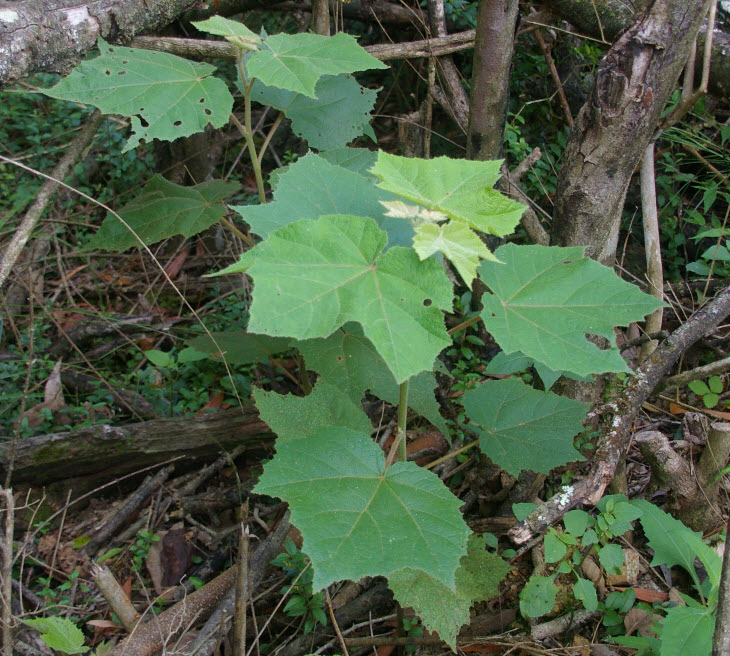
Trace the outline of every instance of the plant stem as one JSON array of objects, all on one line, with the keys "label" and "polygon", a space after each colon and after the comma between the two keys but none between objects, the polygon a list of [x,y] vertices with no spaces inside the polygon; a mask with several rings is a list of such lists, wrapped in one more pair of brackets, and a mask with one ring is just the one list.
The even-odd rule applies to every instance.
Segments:
[{"label": "plant stem", "polygon": [[254,80],[248,81],[243,63],[243,50],[237,56],[237,65],[241,78],[244,97],[244,125],[242,126],[232,113],[232,119],[236,124],[244,137],[246,141],[252,166],[254,171],[260,201],[261,205],[266,203],[266,197],[260,163],[254,140],[252,131],[251,108],[251,91]]},{"label": "plant stem", "polygon": [[398,413],[398,426],[396,438],[398,441],[398,448],[399,460],[403,462],[407,460],[406,434],[408,403],[408,392],[409,380],[405,380],[400,386]]}]

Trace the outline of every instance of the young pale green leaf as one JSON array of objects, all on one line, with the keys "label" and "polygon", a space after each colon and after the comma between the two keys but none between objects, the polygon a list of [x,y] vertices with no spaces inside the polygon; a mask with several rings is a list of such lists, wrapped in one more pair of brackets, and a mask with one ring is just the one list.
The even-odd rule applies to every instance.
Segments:
[{"label": "young pale green leaf", "polygon": [[87,248],[121,252],[131,247],[142,247],[132,230],[146,246],[178,234],[189,237],[201,232],[222,218],[226,210],[220,201],[236,192],[240,188],[237,183],[219,180],[207,181],[191,187],[184,187],[169,181],[157,174],[151,180],[140,195],[117,212],[127,225],[123,224],[115,215],[108,214],[100,228],[88,244]]},{"label": "young pale green leaf", "polygon": [[658,656],[687,656],[692,654],[709,656],[712,652],[712,641],[716,620],[715,614],[712,608],[696,608],[679,606],[669,609],[661,625],[661,644]]},{"label": "young pale green leaf", "polygon": [[383,207],[378,201],[393,199],[392,195],[375,187],[373,180],[328,162],[321,156],[309,153],[290,166],[288,170],[279,176],[273,202],[264,205],[232,206],[251,227],[251,231],[265,239],[271,232],[301,219],[315,219],[327,214],[346,214],[373,218],[388,234],[388,245],[411,246],[413,231],[409,222],[385,217]]},{"label": "young pale green leaf", "polygon": [[466,415],[478,428],[480,448],[498,465],[516,477],[522,469],[548,473],[553,467],[584,458],[573,448],[573,438],[581,429],[589,405],[547,392],[543,392],[529,387],[515,377],[501,380],[489,381],[466,391],[463,396],[463,403]]},{"label": "young pale green leaf", "polygon": [[697,587],[701,585],[695,568],[695,558],[699,558],[706,570],[711,583],[715,589],[719,585],[722,563],[720,557],[708,546],[703,542],[701,534],[693,531],[681,522],[645,500],[632,500],[631,504],[642,512],[639,519],[650,546],[654,551],[652,566],[662,564],[670,567],[679,565],[689,573]]},{"label": "young pale green leaf", "polygon": [[261,42],[261,38],[243,24],[229,19],[216,15],[204,21],[194,22],[191,23],[199,30],[211,34],[224,37],[227,40],[245,49],[250,50],[256,49]]},{"label": "young pale green leaf", "polygon": [[364,134],[373,135],[370,126],[371,114],[377,96],[378,90],[361,87],[351,75],[342,75],[334,76],[323,76],[316,85],[316,98],[307,97],[303,94],[268,86],[257,80],[253,87],[251,96],[253,100],[284,112],[292,122],[292,130],[308,142],[310,147],[322,150],[343,147],[352,140]]},{"label": "young pale green leaf", "polygon": [[445,330],[441,310],[449,310],[452,300],[451,286],[440,265],[432,259],[421,262],[411,249],[395,247],[382,254],[387,238],[372,219],[350,216],[322,216],[318,221],[302,220],[270,234],[268,239],[247,252],[241,263],[254,280],[255,288],[249,331],[304,339],[327,336],[350,320],[358,322],[393,374],[398,384],[422,371],[431,370],[437,354],[450,343]]},{"label": "young pale green leaf", "polygon": [[123,152],[134,149],[142,139],[171,141],[203,131],[209,123],[217,129],[228,123],[233,103],[233,99],[225,83],[211,76],[215,68],[209,64],[192,62],[168,53],[110,45],[100,38],[98,44],[102,56],[81,63],[65,78],[52,88],[43,90],[45,94],[55,98],[93,105],[105,114],[117,114],[131,118],[132,134]]},{"label": "young pale green leaf", "polygon": [[307,397],[298,397],[291,395],[281,395],[274,392],[266,392],[257,387],[254,391],[254,399],[262,420],[278,435],[277,447],[285,440],[300,439],[316,433],[323,429],[335,427],[344,428],[361,433],[368,434],[372,429],[370,421],[359,403],[357,405],[342,394],[342,390],[320,379]]},{"label": "young pale green leaf", "polygon": [[512,232],[525,208],[491,188],[499,178],[501,161],[472,161],[442,157],[429,160],[396,156],[380,151],[377,161],[371,172],[381,180],[378,186],[430,209],[441,212],[478,230],[502,236]]},{"label": "young pale green leaf", "polygon": [[224,360],[229,364],[247,364],[267,361],[272,356],[287,350],[290,346],[291,339],[273,337],[255,334],[242,330],[235,331],[213,332],[209,335],[202,335],[193,339],[188,342],[189,346],[208,355],[213,358]]},{"label": "young pale green leaf", "polygon": [[473,535],[468,538],[467,555],[462,557],[455,576],[456,584],[455,592],[425,572],[408,568],[396,571],[388,577],[389,586],[398,602],[404,607],[412,607],[428,630],[437,632],[444,641],[456,651],[456,637],[461,627],[470,621],[469,609],[475,603],[489,599],[499,593],[499,584],[511,568],[501,557],[486,551],[483,539]]},{"label": "young pale green leaf", "polygon": [[[305,359],[308,368],[317,372],[321,378],[340,390],[348,393],[353,402],[360,403],[365,392],[369,390],[374,395],[394,405],[399,405],[399,387],[385,362],[368,339],[362,333],[362,329],[355,323],[346,326],[324,339],[307,340],[298,344],[299,349]],[[408,406],[437,427],[444,435],[448,435],[448,430],[444,420],[439,411],[439,405],[434,396],[436,381],[432,371],[425,371],[410,379],[409,384]]]},{"label": "young pale green leaf", "polygon": [[398,462],[385,469],[385,455],[368,435],[342,428],[325,428],[304,439],[290,439],[277,444],[277,455],[265,468],[264,474],[255,489],[257,493],[280,497],[289,503],[293,522],[303,533],[303,549],[310,557],[314,571],[313,589],[319,590],[338,580],[390,574],[406,566],[426,572],[452,590],[455,586],[455,575],[461,556],[465,554],[469,530],[459,512],[460,500],[451,494],[436,475],[410,463]]},{"label": "young pale green leaf", "polygon": [[416,228],[412,246],[422,260],[427,258],[437,252],[442,253],[455,267],[469,288],[476,275],[476,269],[481,259],[496,259],[478,236],[466,224],[453,221],[439,225],[431,223],[424,224]]},{"label": "young pale green leaf", "polygon": [[[641,320],[645,315],[663,305],[660,301],[643,293],[636,287],[618,278],[611,269],[583,256],[582,247],[564,248],[507,244],[494,253],[503,264],[483,260],[479,270],[481,278],[494,294],[484,294],[482,317],[487,329],[506,352],[519,351],[556,371],[565,370],[581,376],[612,371],[630,371],[615,344],[614,327]],[[586,338],[587,334],[605,337],[613,346],[603,351]]]},{"label": "young pale green leaf", "polygon": [[541,576],[533,574],[525,586],[520,593],[520,610],[523,616],[534,618],[544,615],[550,612],[555,604],[558,588],[554,583],[555,575],[548,577]]},{"label": "young pale green leaf", "polygon": [[264,48],[252,54],[245,65],[250,78],[256,78],[267,85],[299,93],[314,99],[316,84],[323,75],[336,75],[371,69],[384,69],[388,67],[359,46],[353,37],[341,31],[331,37],[306,33],[292,34],[278,34],[267,38],[264,43]]},{"label": "young pale green leaf", "polygon": [[90,647],[84,647],[84,634],[70,619],[54,616],[49,617],[23,620],[23,623],[40,632],[42,640],[50,647],[55,650],[70,655],[87,653]]}]

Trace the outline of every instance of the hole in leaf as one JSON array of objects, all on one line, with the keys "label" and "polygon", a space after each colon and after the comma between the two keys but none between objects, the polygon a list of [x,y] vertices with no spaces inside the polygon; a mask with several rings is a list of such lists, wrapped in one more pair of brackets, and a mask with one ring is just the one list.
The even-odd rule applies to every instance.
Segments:
[{"label": "hole in leaf", "polygon": [[207,116],[209,116],[213,113],[212,112],[210,109],[206,108],[205,107],[204,112]]},{"label": "hole in leaf", "polygon": [[338,361],[343,362],[344,360],[345,359],[339,356],[337,356],[336,359]]},{"label": "hole in leaf", "polygon": [[140,113],[144,112],[146,110],[142,107],[140,107],[139,110]]},{"label": "hole in leaf", "polygon": [[404,298],[400,298],[400,302],[404,302]]},{"label": "hole in leaf", "polygon": [[199,100],[199,103],[205,103],[205,98],[201,97]]},{"label": "hole in leaf", "polygon": [[122,70],[123,71],[118,71],[117,75],[126,75],[126,71]]},{"label": "hole in leaf", "polygon": [[120,62],[124,65],[127,65],[129,63],[128,60],[122,60],[122,62]]},{"label": "hole in leaf", "polygon": [[423,305],[426,307],[428,307],[432,305],[432,300],[428,298],[426,298],[425,300],[424,298]]},{"label": "hole in leaf", "polygon": [[109,76],[111,75],[111,71],[108,69],[106,69],[105,72],[106,75]]},{"label": "hole in leaf", "polygon": [[176,127],[180,127],[182,125],[182,121],[178,120],[179,121],[176,121],[172,124]]},{"label": "hole in leaf", "polygon": [[146,128],[150,126],[149,122],[144,119],[144,117],[140,117],[140,122],[142,126],[142,127]]}]

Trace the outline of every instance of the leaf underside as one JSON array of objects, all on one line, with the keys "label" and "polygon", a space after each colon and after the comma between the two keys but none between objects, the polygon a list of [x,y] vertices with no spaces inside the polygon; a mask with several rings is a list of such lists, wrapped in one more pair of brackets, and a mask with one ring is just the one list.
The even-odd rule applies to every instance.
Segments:
[{"label": "leaf underside", "polygon": [[114,215],[108,214],[95,236],[89,242],[88,247],[120,252],[132,247],[141,247],[140,242],[130,230],[134,231],[146,246],[175,235],[190,237],[201,232],[221,219],[226,211],[221,201],[236,192],[241,187],[236,183],[216,179],[188,187],[178,185],[157,174],[147,184],[141,194],[117,212],[126,223],[127,227]]},{"label": "leaf underside", "polygon": [[535,390],[516,378],[509,378],[484,383],[463,393],[463,402],[467,417],[478,426],[480,448],[498,465],[516,477],[522,469],[547,473],[552,469],[567,462],[584,459],[573,446],[573,438],[582,428],[588,405],[552,393]]}]

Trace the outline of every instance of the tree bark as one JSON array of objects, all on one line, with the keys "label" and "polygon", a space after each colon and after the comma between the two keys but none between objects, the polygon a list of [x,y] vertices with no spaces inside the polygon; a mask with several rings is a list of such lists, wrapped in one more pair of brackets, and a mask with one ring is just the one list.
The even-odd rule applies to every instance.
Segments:
[{"label": "tree bark", "polygon": [[655,0],[645,14],[619,38],[599,66],[595,84],[571,131],[559,175],[554,214],[552,244],[562,246],[585,245],[590,256],[605,264],[610,264],[614,257],[623,207],[628,184],[655,129],[659,118],[673,90],[708,6],[708,0]]},{"label": "tree bark", "polygon": [[181,454],[190,457],[210,456],[244,443],[275,438],[267,427],[259,418],[254,406],[246,407],[179,418],[153,420],[120,426],[98,425],[65,432],[31,437],[17,442],[0,444],[0,470],[3,476],[12,460],[14,483],[32,481],[37,484],[103,472],[108,479]]},{"label": "tree bark", "polygon": [[478,4],[477,27],[473,65],[473,73],[467,139],[467,158],[485,161],[501,157],[509,95],[510,73],[519,5],[518,0],[483,0]]}]

